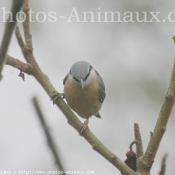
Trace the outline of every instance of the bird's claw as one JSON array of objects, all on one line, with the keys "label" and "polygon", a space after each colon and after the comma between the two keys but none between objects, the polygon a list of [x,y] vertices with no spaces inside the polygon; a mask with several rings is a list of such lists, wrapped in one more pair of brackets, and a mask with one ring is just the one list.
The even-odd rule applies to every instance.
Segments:
[{"label": "bird's claw", "polygon": [[63,98],[64,99],[65,98],[64,93],[62,93],[54,92],[51,96],[51,100],[53,100],[53,106],[55,104],[57,99],[59,98]]},{"label": "bird's claw", "polygon": [[88,119],[86,119],[80,130],[79,136],[80,135],[84,132],[87,127],[89,122]]}]

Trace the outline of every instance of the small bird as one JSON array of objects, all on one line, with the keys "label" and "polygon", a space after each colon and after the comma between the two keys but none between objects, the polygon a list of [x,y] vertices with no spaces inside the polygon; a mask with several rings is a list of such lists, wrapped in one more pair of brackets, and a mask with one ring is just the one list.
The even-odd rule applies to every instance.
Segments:
[{"label": "small bird", "polygon": [[88,120],[91,116],[95,115],[96,117],[101,118],[99,111],[101,107],[106,95],[105,92],[105,86],[102,78],[99,74],[88,62],[84,61],[78,61],[73,64],[69,72],[66,76],[63,81],[64,87],[64,96],[68,104],[72,110],[76,112],[79,116],[86,119],[81,129],[80,134],[85,130],[88,124]]}]

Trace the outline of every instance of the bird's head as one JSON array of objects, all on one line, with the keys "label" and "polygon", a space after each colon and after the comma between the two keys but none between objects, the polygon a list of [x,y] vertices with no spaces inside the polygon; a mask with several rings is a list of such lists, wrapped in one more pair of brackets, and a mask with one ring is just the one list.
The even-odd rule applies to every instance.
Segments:
[{"label": "bird's head", "polygon": [[84,89],[85,83],[85,82],[89,76],[91,71],[92,67],[88,62],[84,61],[79,61],[75,63],[74,63],[71,68],[69,73],[70,73],[74,80],[80,84],[82,89]]}]

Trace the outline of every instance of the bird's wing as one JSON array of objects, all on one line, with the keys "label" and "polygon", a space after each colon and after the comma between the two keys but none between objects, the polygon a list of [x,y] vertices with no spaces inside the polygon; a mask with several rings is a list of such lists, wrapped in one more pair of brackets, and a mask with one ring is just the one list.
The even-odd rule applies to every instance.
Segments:
[{"label": "bird's wing", "polygon": [[64,86],[67,79],[69,74],[67,74],[64,79],[63,82],[63,84]]},{"label": "bird's wing", "polygon": [[96,70],[97,76],[99,87],[99,99],[102,104],[104,100],[106,95],[105,90],[105,86],[102,78]]}]

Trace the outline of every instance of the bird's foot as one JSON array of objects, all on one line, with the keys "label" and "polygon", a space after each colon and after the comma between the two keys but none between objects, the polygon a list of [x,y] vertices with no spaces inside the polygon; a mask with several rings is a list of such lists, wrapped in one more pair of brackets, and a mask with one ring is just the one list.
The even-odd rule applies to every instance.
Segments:
[{"label": "bird's foot", "polygon": [[64,100],[65,96],[64,93],[62,93],[54,92],[51,96],[51,100],[53,100],[53,104],[55,104],[57,99],[59,98],[63,98]]},{"label": "bird's foot", "polygon": [[80,135],[84,132],[88,125],[89,121],[87,118],[81,128],[79,135]]}]

